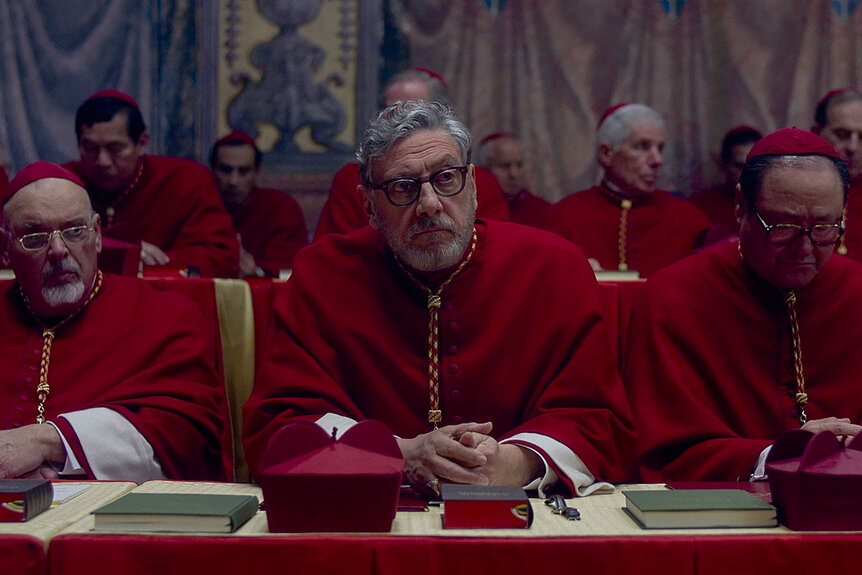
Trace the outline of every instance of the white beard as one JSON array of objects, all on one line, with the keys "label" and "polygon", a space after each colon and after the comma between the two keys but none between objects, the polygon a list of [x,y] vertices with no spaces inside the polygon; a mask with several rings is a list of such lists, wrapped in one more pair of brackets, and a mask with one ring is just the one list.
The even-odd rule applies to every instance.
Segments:
[{"label": "white beard", "polygon": [[81,276],[82,272],[76,261],[70,256],[55,265],[47,261],[43,269],[43,276],[47,276],[52,273],[59,271],[71,271],[77,273],[77,278],[70,282],[57,285],[43,287],[41,292],[44,300],[48,305],[54,308],[79,302],[83,298],[86,288]]}]

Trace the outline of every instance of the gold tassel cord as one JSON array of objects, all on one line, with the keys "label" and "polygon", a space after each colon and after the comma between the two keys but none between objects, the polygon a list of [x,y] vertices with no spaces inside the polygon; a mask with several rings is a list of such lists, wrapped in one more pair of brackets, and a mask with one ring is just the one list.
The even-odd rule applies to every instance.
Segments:
[{"label": "gold tassel cord", "polygon": [[808,401],[808,396],[805,390],[805,382],[803,369],[802,348],[798,320],[796,310],[796,304],[797,300],[795,291],[789,290],[785,295],[784,302],[788,313],[791,331],[794,363],[794,372],[796,384],[796,392],[795,397],[801,425],[804,425],[808,420],[805,408]]},{"label": "gold tassel cord", "polygon": [[627,236],[627,217],[632,205],[631,199],[623,199],[620,204],[621,210],[618,243],[618,270],[623,271],[628,270],[627,257],[626,259]]},{"label": "gold tassel cord", "polygon": [[90,303],[99,292],[101,288],[103,276],[101,271],[97,271],[95,282],[86,301],[71,314],[50,328],[45,325],[38,316],[33,312],[28,299],[18,284],[19,293],[29,313],[40,326],[42,330],[42,345],[39,376],[39,382],[36,389],[37,406],[36,423],[42,425],[45,421],[44,412],[50,389],[48,378],[52,347],[57,330],[76,316]]},{"label": "gold tassel cord", "polygon": [[105,229],[111,228],[115,216],[116,206],[122,202],[125,198],[135,187],[138,183],[142,175],[144,167],[143,160],[140,160],[137,173],[131,184],[126,188],[107,206],[105,211],[107,223],[106,222]]},{"label": "gold tassel cord", "polygon": [[396,258],[396,262],[405,274],[427,294],[427,306],[429,313],[428,344],[428,371],[429,401],[428,420],[436,430],[442,421],[442,411],[440,407],[439,384],[439,309],[442,303],[442,293],[445,288],[464,268],[471,261],[477,246],[477,235],[474,227],[472,234],[471,244],[467,255],[458,267],[440,286],[434,293],[419,280]]}]

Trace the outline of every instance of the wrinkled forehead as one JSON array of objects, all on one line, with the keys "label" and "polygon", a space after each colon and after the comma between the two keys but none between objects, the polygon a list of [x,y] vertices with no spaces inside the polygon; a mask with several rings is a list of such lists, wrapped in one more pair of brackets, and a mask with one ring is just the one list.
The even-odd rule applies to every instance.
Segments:
[{"label": "wrinkled forehead", "polygon": [[69,180],[58,178],[44,178],[35,181],[20,189],[3,207],[3,219],[9,225],[36,224],[68,221],[77,218],[89,218],[93,212],[89,197],[85,189]]},{"label": "wrinkled forehead", "polygon": [[421,169],[423,167],[430,169],[459,165],[465,162],[455,138],[445,131],[437,129],[421,129],[412,132],[408,135],[400,138],[390,146],[388,150],[371,164],[371,171],[374,178],[388,177],[388,173],[393,171]]}]

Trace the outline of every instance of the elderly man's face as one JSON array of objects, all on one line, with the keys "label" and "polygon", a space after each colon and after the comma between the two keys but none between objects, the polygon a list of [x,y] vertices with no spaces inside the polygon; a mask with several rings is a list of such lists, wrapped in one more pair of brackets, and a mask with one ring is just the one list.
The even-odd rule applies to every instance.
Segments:
[{"label": "elderly man's face", "polygon": [[827,124],[820,129],[819,134],[831,144],[842,157],[847,164],[851,180],[855,180],[862,172],[862,101],[852,100],[830,106],[827,111]]},{"label": "elderly man's face", "polygon": [[498,180],[507,199],[512,200],[526,187],[524,169],[523,149],[517,139],[503,137],[491,142],[493,152],[489,159],[487,167]]},{"label": "elderly man's face", "polygon": [[[35,313],[44,317],[59,317],[73,312],[89,294],[97,271],[97,255],[102,248],[98,214],[93,214],[86,190],[66,179],[46,178],[34,182],[19,190],[4,206],[4,244],[3,259],[13,270]],[[93,226],[94,230],[83,230],[77,241],[67,241],[58,233],[51,234],[47,247],[33,251],[27,251],[17,239],[27,234],[64,230],[78,226]]]},{"label": "elderly man's face", "polygon": [[[441,198],[427,181],[422,185],[419,197],[414,203],[406,206],[396,206],[391,204],[382,190],[370,190],[359,186],[364,194],[370,225],[380,231],[395,254],[410,267],[419,271],[433,271],[445,269],[457,263],[464,253],[471,240],[477,204],[472,164],[463,191],[455,196]],[[397,142],[389,152],[371,165],[372,182],[381,183],[397,178],[418,178],[427,177],[442,169],[463,164],[461,153],[454,139],[445,132],[433,130],[420,130]]]},{"label": "elderly man's face", "polygon": [[238,209],[247,201],[251,191],[255,184],[257,173],[254,161],[255,157],[254,148],[250,145],[244,144],[242,145],[221,145],[216,151],[214,164],[212,169],[215,180],[224,204],[231,211]]},{"label": "elderly man's face", "polygon": [[[794,158],[795,164],[779,163],[771,165],[764,177],[761,190],[753,206],[768,225],[791,224],[807,227],[819,224],[835,224],[840,222],[843,209],[843,191],[839,174],[831,162],[823,157]],[[784,245],[771,244],[764,227],[739,189],[737,195],[737,217],[740,223],[740,250],[747,264],[759,275],[771,284],[784,289],[794,289],[807,285],[828,262],[834,250],[834,245],[820,246],[814,244],[808,234],[802,234],[794,240]]]},{"label": "elderly man's face", "polygon": [[606,144],[600,144],[598,158],[605,171],[606,179],[625,193],[636,196],[652,193],[656,188],[663,163],[663,150],[665,143],[664,130],[658,125],[651,122],[642,122],[633,126],[629,138],[614,151]]},{"label": "elderly man's face", "polygon": [[140,158],[145,154],[148,141],[147,132],[143,132],[137,142],[132,140],[128,134],[128,122],[125,112],[119,112],[109,121],[81,127],[81,136],[78,143],[82,170],[86,178],[101,191],[109,193],[119,193],[133,183],[138,171]]}]

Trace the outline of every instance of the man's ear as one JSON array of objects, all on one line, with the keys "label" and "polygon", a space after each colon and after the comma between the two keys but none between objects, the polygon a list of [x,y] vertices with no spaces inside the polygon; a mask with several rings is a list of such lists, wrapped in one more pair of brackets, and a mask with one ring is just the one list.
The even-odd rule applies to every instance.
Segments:
[{"label": "man's ear", "polygon": [[357,191],[361,196],[364,210],[369,219],[369,224],[373,229],[378,229],[374,207],[374,205],[371,191],[361,184],[357,186]]},{"label": "man's ear", "polygon": [[142,152],[145,152],[147,148],[149,140],[149,134],[147,130],[144,130],[139,137],[138,142],[137,140],[136,146],[140,148]]},{"label": "man's ear", "polygon": [[0,264],[2,264],[3,268],[9,268],[10,263],[9,250],[9,244],[11,240],[11,235],[4,229],[0,227]]},{"label": "man's ear", "polygon": [[474,210],[478,209],[478,195],[476,186],[475,173],[475,165],[471,163],[469,166],[469,185],[471,185],[473,189],[473,198]]},{"label": "man's ear", "polygon": [[742,218],[747,210],[747,204],[748,200],[741,190],[741,187],[738,183],[735,188],[734,199],[734,208],[736,219],[738,224],[741,224]]},{"label": "man's ear", "polygon": [[93,220],[94,233],[96,234],[95,239],[95,245],[97,254],[101,253],[102,249],[102,238],[100,222],[100,215],[95,212]]},{"label": "man's ear", "polygon": [[597,153],[597,160],[600,165],[605,168],[611,163],[614,152],[613,148],[606,143],[601,143],[598,148]]}]

